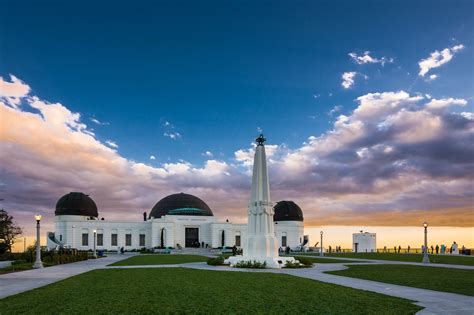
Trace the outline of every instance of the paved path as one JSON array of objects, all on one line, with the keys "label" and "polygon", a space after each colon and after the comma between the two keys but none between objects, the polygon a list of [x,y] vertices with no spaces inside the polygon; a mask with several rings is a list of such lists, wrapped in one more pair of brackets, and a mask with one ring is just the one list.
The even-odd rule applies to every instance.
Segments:
[{"label": "paved path", "polygon": [[49,284],[92,270],[102,268],[107,265],[133,256],[133,254],[118,255],[116,254],[110,254],[106,258],[94,259],[73,263],[49,267],[41,269],[16,272],[0,275],[0,298],[2,298],[37,288]]},{"label": "paved path", "polygon": [[[395,261],[389,260],[364,259],[358,258],[354,258],[338,257],[330,256],[308,255],[301,255],[301,257],[311,257],[325,259],[335,259],[343,261],[343,260],[354,261],[359,261],[358,265],[363,264],[395,264],[412,265],[426,267],[435,267],[446,268],[459,269],[474,270],[474,266],[465,265],[443,264],[434,263],[426,264],[414,262]],[[297,254],[292,256],[298,256]]]}]

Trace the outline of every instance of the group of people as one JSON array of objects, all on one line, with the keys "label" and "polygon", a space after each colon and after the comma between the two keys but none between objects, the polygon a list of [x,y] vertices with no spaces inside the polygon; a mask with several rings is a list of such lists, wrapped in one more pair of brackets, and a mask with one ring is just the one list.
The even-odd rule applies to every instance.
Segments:
[{"label": "group of people", "polygon": [[[343,252],[342,251],[341,246],[336,246],[335,251],[337,253]],[[328,250],[330,254],[332,251],[332,247],[330,246],[328,246]]]},{"label": "group of people", "polygon": [[290,248],[289,246],[284,247],[286,248],[280,247],[279,247],[278,251],[279,255],[283,254],[283,253],[287,255],[290,254],[291,249]]},{"label": "group of people", "polygon": [[[432,245],[429,247],[425,249],[424,245],[421,246],[422,253],[424,253],[426,249],[429,254],[464,254],[466,253],[466,249],[464,245],[462,247],[460,251],[458,248],[458,244],[454,241],[451,247],[449,247],[443,244],[439,246],[439,245],[434,246]],[[396,246],[393,247],[394,253],[399,253],[402,251],[402,247],[399,245],[398,247]],[[408,246],[407,247],[405,251],[406,253],[410,253],[412,247]],[[389,252],[391,251],[387,249],[387,246],[384,246],[383,252]]]}]

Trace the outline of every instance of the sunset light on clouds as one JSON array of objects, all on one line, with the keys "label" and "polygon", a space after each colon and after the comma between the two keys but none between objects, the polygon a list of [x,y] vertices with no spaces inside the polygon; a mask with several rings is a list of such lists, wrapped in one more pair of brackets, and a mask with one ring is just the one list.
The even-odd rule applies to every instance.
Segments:
[{"label": "sunset light on clouds", "polygon": [[[164,48],[174,38],[163,38],[163,45],[155,45],[133,37],[144,25],[131,21],[132,29],[123,37],[136,40],[136,50],[117,51],[117,60],[92,37],[90,45],[97,48],[97,55],[90,51],[79,54],[61,31],[52,35],[67,48],[61,62],[71,62],[71,77],[51,57],[38,50],[36,60],[25,59],[24,52],[14,60],[15,48],[4,49],[7,62],[0,65],[0,195],[2,206],[14,215],[28,237],[33,233],[32,217],[35,212],[43,213],[45,230],[53,227],[54,207],[59,197],[71,191],[81,191],[93,197],[99,208],[99,214],[107,219],[136,220],[164,196],[181,191],[200,196],[219,216],[240,222],[245,221],[254,149],[253,141],[260,126],[268,139],[266,148],[273,200],[295,200],[304,211],[305,226],[418,226],[427,219],[431,226],[454,227],[473,227],[474,121],[472,98],[472,31],[456,34],[454,26],[449,30],[453,35],[422,42],[419,53],[397,51],[397,45],[372,41],[357,45],[355,41],[333,48],[318,27],[305,26],[301,41],[302,60],[285,47],[299,47],[289,34],[274,50],[278,60],[265,58],[271,45],[260,39],[276,21],[265,20],[256,36],[241,23],[239,32],[229,26],[228,31],[237,41],[245,41],[240,63],[221,71],[221,63],[233,63],[240,58],[202,58],[200,50],[187,54],[183,46],[172,48],[184,55],[176,58]],[[219,41],[220,33],[196,33],[206,51],[237,52],[232,41],[216,48],[212,42]],[[95,59],[95,66],[86,76],[79,63],[87,64],[87,58]],[[323,67],[325,50],[329,48],[334,71]],[[41,63],[42,71],[28,71],[26,65]],[[142,67],[135,63],[143,53],[148,66]],[[229,83],[221,82],[221,72],[227,71]],[[100,33],[107,34],[108,24],[98,26]],[[152,22],[157,32],[163,32],[157,19]],[[252,72],[257,61],[262,64],[258,74]],[[296,20],[288,33],[301,29]],[[175,39],[183,36],[180,29],[176,29]],[[147,35],[154,39],[152,28],[147,28]],[[118,45],[115,39],[109,38],[110,45]],[[156,55],[148,55],[147,44]],[[415,35],[406,41],[417,42]],[[222,16],[233,14],[224,9]],[[121,11],[111,25],[125,12]],[[268,35],[275,39],[279,32]],[[456,72],[447,71],[452,65]]]}]

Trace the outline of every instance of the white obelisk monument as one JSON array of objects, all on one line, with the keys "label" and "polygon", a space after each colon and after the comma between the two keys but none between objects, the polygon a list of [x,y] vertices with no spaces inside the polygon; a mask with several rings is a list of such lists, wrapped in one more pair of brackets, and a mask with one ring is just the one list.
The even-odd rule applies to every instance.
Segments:
[{"label": "white obelisk monument", "polygon": [[266,140],[261,134],[256,140],[257,144],[254,159],[251,193],[251,199],[248,208],[248,220],[247,235],[243,249],[243,256],[237,256],[229,257],[228,261],[232,267],[240,261],[254,261],[265,262],[267,267],[272,268],[282,268],[287,261],[295,261],[293,257],[279,257],[278,252],[278,242],[275,235],[273,218],[274,212],[273,205],[270,198],[270,192],[264,143]]}]

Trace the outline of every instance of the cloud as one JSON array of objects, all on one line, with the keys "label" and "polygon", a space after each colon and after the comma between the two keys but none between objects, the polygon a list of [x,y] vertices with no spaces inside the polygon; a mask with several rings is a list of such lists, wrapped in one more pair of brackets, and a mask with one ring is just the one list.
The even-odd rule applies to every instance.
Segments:
[{"label": "cloud", "polygon": [[119,147],[117,143],[111,140],[107,140],[106,143],[107,145],[115,149]]},{"label": "cloud", "polygon": [[90,121],[91,121],[96,124],[99,125],[110,125],[110,123],[108,122],[102,122],[97,119],[98,118],[92,117],[91,116]]},{"label": "cloud", "polygon": [[[465,48],[461,43],[461,45],[457,45],[450,48],[446,48],[441,51],[436,50],[430,54],[428,58],[422,60],[418,63],[420,68],[419,75],[423,77],[432,69],[437,68],[451,61],[454,55],[455,54]],[[435,79],[435,77],[431,79]]]},{"label": "cloud", "polygon": [[467,101],[464,99],[444,98],[446,99],[433,99],[425,105],[427,109],[442,109],[446,108],[450,106],[463,106],[467,105]]},{"label": "cloud", "polygon": [[357,73],[358,72],[344,72],[342,75],[342,82],[341,84],[344,89],[348,89],[352,87],[355,83],[355,81],[354,79]]},{"label": "cloud", "polygon": [[213,157],[213,153],[210,151],[205,151],[205,152],[201,154],[204,156],[209,157]]},{"label": "cloud", "polygon": [[[433,214],[433,225],[470,226],[474,225],[472,213],[472,177],[474,173],[474,149],[471,144],[474,137],[474,118],[471,112],[453,113],[450,106],[466,106],[467,101],[455,98],[431,99],[401,91],[391,91],[365,94],[356,99],[356,109],[345,115],[339,115],[328,132],[308,137],[305,143],[295,148],[273,144],[271,136],[266,146],[273,200],[293,199],[303,208],[306,222],[321,224],[353,224],[360,216],[371,217],[374,223],[383,224],[392,213],[403,213],[402,225],[411,224],[423,216]],[[0,159],[1,197],[5,206],[25,228],[26,234],[33,233],[30,223],[32,214],[38,211],[45,215],[45,230],[51,230],[54,223],[54,205],[59,197],[71,191],[82,191],[91,195],[98,205],[100,215],[108,219],[139,220],[141,209],[150,209],[159,200],[169,194],[182,191],[197,195],[208,203],[217,216],[240,222],[244,221],[248,202],[254,151],[255,146],[237,149],[232,159],[225,161],[212,158],[199,165],[184,161],[166,163],[154,166],[128,159],[98,139],[81,120],[81,114],[72,112],[62,103],[51,103],[29,94],[20,97],[21,108],[11,106],[0,99]],[[449,213],[463,214],[463,221]]]},{"label": "cloud", "polygon": [[437,79],[438,75],[434,74],[432,74],[428,77],[428,81],[432,81],[436,79]]},{"label": "cloud", "polygon": [[9,105],[16,108],[20,103],[20,99],[26,96],[31,90],[29,86],[15,76],[10,74],[10,78],[11,82],[5,81],[0,75],[0,99]]},{"label": "cloud", "polygon": [[341,111],[343,107],[342,105],[335,105],[328,113],[329,116],[332,116],[337,113]]},{"label": "cloud", "polygon": [[154,155],[150,155],[149,159],[152,160],[156,160],[156,157]]},{"label": "cloud", "polygon": [[178,132],[165,132],[162,134],[166,137],[168,137],[173,140],[177,140],[181,138],[182,137],[180,133]]},{"label": "cloud", "polygon": [[387,63],[393,63],[395,59],[385,57],[377,58],[370,56],[370,52],[369,51],[365,51],[363,55],[358,55],[357,53],[353,52],[352,52],[348,54],[355,63],[361,65],[369,63],[379,63],[383,66]]}]

